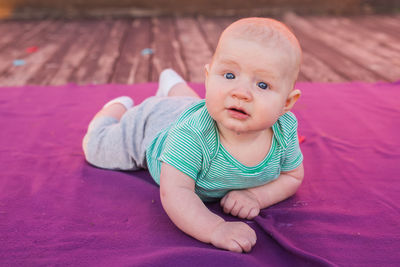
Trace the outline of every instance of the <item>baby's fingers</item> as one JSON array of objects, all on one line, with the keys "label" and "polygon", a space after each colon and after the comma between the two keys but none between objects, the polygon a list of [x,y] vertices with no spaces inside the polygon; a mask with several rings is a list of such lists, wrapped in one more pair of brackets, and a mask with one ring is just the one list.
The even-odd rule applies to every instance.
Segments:
[{"label": "baby's fingers", "polygon": [[242,249],[238,252],[250,252],[252,247],[253,246],[251,241],[247,239],[242,238],[244,239],[241,239],[235,240],[240,247]]},{"label": "baby's fingers", "polygon": [[220,203],[221,207],[224,207],[226,199],[228,196],[228,194],[227,194],[221,199]]},{"label": "baby's fingers", "polygon": [[234,240],[230,240],[230,241],[227,245],[226,249],[228,249],[230,251],[234,252],[241,253],[243,250],[241,246],[238,242]]},{"label": "baby's fingers", "polygon": [[256,243],[257,237],[255,231],[250,227],[246,224],[242,222],[224,222],[217,226],[213,233],[211,237],[211,242],[214,246],[231,251],[240,253],[243,252],[249,252]]},{"label": "baby's fingers", "polygon": [[254,230],[247,226],[246,228],[247,228],[245,232],[247,232],[246,234],[242,234],[233,238],[233,242],[234,241],[240,246],[241,250],[236,250],[234,251],[241,252],[250,252],[253,246],[256,244],[257,238],[256,234]]},{"label": "baby's fingers", "polygon": [[242,211],[243,209],[245,214],[245,211],[247,209],[236,202],[235,203],[235,204],[233,208],[231,209],[230,214],[234,216],[238,216]]},{"label": "baby's fingers", "polygon": [[223,206],[222,206],[225,213],[229,214],[235,206],[236,202],[237,201],[231,198],[227,197],[224,202]]},{"label": "baby's fingers", "polygon": [[260,209],[258,208],[252,208],[249,212],[247,216],[248,217],[240,217],[242,218],[246,218],[250,220],[254,218],[259,215]]},{"label": "baby's fingers", "polygon": [[247,218],[248,219],[252,219],[250,218],[249,218],[251,213],[252,213],[253,209],[250,209],[246,207],[243,207],[238,213],[236,216],[238,216],[238,217],[243,219]]}]

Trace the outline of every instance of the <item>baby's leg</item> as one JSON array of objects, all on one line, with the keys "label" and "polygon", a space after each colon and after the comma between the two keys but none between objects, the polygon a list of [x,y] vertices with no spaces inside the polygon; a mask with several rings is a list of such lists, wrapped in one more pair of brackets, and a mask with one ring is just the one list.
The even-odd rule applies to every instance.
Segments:
[{"label": "baby's leg", "polygon": [[200,98],[198,94],[190,87],[187,84],[182,77],[173,70],[171,69],[165,69],[165,70],[161,72],[159,80],[159,87],[156,95],[159,96],[187,96],[191,97]]},{"label": "baby's leg", "polygon": [[190,87],[185,83],[178,83],[171,88],[168,94],[168,96],[188,96],[198,98],[200,99],[200,96]]},{"label": "baby's leg", "polygon": [[133,100],[129,97],[125,96],[121,96],[106,103],[101,110],[97,113],[93,119],[95,119],[103,116],[107,116],[112,117],[118,120],[119,121],[125,112],[133,106]]},{"label": "baby's leg", "polygon": [[102,168],[124,170],[133,170],[138,169],[135,162],[133,161],[126,148],[124,137],[124,130],[121,126],[121,124],[116,118],[105,116],[98,116],[97,118],[93,119],[89,125],[88,130],[83,140],[82,144],[86,160],[93,165]]},{"label": "baby's leg", "polygon": [[82,144],[86,159],[90,163],[98,167],[112,169],[131,170],[136,169],[136,165],[128,151],[125,144],[126,128],[120,121],[121,117],[132,107],[133,103],[131,98],[124,96],[110,101],[97,113],[90,123]]}]

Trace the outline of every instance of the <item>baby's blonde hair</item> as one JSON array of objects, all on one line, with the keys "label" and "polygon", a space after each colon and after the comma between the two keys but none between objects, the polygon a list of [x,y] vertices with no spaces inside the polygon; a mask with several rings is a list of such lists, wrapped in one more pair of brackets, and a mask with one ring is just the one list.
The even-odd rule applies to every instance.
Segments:
[{"label": "baby's blonde hair", "polygon": [[284,24],[274,19],[269,18],[253,17],[248,18],[244,18],[234,22],[227,27],[222,33],[221,37],[226,34],[234,34],[238,36],[246,37],[251,38],[255,40],[262,41],[281,40],[285,39],[289,41],[294,45],[300,47],[299,43],[297,39],[288,27]]}]

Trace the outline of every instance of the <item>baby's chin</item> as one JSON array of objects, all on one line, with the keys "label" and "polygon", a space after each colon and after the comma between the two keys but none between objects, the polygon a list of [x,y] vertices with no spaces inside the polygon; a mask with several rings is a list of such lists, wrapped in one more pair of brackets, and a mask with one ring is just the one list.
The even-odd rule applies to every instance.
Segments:
[{"label": "baby's chin", "polygon": [[254,134],[263,132],[268,129],[268,127],[266,128],[262,127],[258,127],[254,125],[242,124],[237,124],[233,122],[229,122],[219,123],[217,120],[217,125],[220,131],[222,130],[220,129],[227,131],[236,135],[243,135],[241,136],[250,135],[254,135]]}]

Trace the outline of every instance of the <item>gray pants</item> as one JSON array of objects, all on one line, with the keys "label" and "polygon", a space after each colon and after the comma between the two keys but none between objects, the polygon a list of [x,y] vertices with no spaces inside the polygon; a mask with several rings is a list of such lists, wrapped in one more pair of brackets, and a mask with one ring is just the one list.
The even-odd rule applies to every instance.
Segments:
[{"label": "gray pants", "polygon": [[199,100],[198,98],[188,97],[150,97],[137,106],[130,109],[123,115],[120,121],[111,117],[100,117],[95,119],[90,122],[87,132],[83,140],[83,148],[86,159],[89,163],[101,168],[121,170],[134,170],[146,168],[146,149],[160,131],[171,125],[179,116],[184,110]]}]

